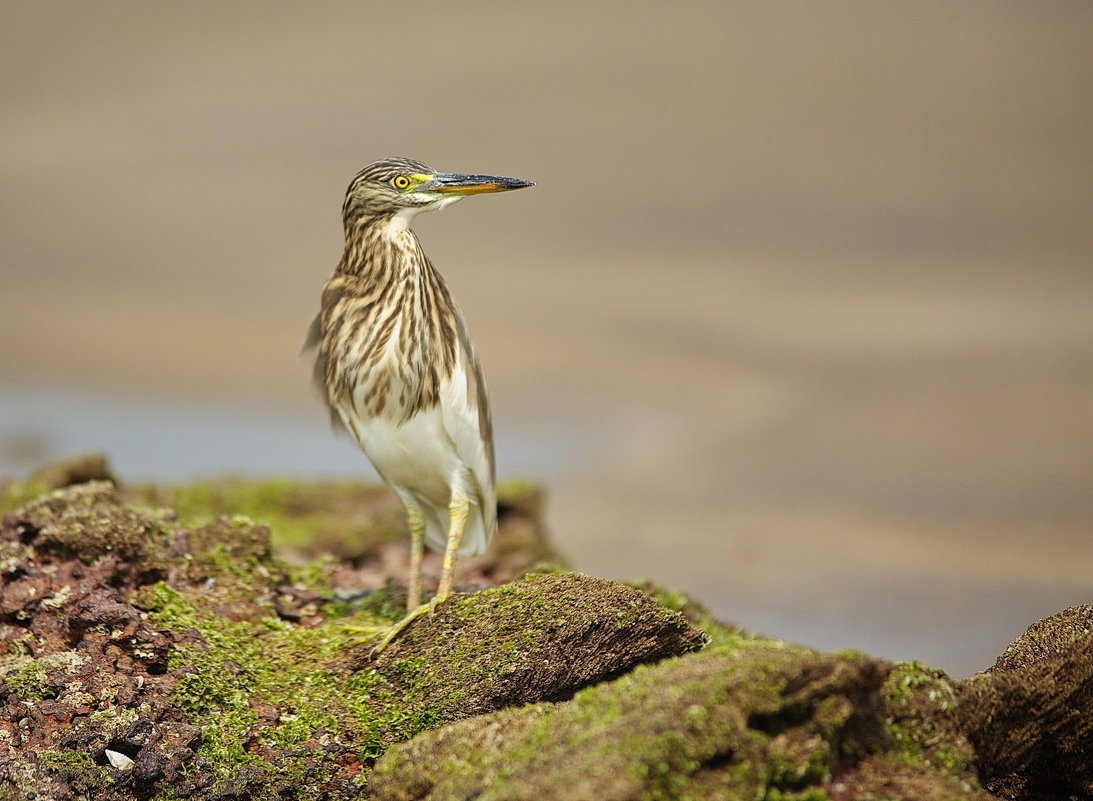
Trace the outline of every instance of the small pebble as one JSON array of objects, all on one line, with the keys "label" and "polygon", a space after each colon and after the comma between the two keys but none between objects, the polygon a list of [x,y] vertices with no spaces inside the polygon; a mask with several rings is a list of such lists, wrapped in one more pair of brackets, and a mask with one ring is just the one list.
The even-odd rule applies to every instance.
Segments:
[{"label": "small pebble", "polygon": [[105,755],[111,766],[119,770],[127,770],[134,764],[133,760],[124,754],[110,749],[105,749]]}]

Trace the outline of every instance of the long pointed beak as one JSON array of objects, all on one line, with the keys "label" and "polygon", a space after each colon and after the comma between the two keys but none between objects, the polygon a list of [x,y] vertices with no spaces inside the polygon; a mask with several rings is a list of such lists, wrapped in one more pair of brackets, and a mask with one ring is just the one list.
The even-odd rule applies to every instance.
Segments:
[{"label": "long pointed beak", "polygon": [[457,196],[508,191],[533,186],[534,182],[521,179],[486,175],[445,173],[435,173],[429,182],[418,187],[415,191],[448,196]]}]

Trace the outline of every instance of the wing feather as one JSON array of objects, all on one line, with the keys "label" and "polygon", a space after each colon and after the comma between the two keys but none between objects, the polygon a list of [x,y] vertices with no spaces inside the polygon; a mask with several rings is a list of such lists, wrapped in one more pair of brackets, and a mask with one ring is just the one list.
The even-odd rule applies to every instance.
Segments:
[{"label": "wing feather", "polygon": [[470,489],[475,497],[465,536],[464,552],[479,553],[484,551],[493,535],[496,527],[496,512],[495,465],[492,424],[487,392],[481,368],[461,316],[456,325],[459,337],[456,367],[451,377],[447,402],[442,402],[444,426],[456,449],[457,455],[468,468]]}]

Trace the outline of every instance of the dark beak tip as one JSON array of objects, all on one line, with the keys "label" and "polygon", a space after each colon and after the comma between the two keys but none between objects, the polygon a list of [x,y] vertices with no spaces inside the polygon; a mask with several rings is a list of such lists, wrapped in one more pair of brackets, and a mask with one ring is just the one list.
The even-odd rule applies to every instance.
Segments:
[{"label": "dark beak tip", "polygon": [[501,189],[506,190],[525,188],[536,185],[531,181],[518,178],[513,178],[501,176],[476,176],[477,180],[476,183],[493,185]]},{"label": "dark beak tip", "polygon": [[535,182],[529,180],[516,178],[499,178],[497,181],[498,185],[506,189],[518,189],[530,187],[535,185]]},{"label": "dark beak tip", "polygon": [[435,184],[435,191],[448,194],[476,194],[484,192],[502,192],[534,186],[534,182],[523,179],[489,175],[449,173],[439,173],[434,176]]}]

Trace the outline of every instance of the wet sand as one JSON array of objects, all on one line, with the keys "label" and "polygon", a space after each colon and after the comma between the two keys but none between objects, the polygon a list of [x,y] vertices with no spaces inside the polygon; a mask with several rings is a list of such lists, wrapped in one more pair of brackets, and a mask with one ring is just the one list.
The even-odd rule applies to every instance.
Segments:
[{"label": "wet sand", "polygon": [[[442,169],[505,173],[538,181],[533,191],[474,200],[420,220],[417,230],[466,311],[491,385],[501,467],[549,482],[551,526],[579,569],[608,577],[648,576],[691,590],[726,619],[821,647],[861,647],[883,656],[924,659],[962,674],[981,668],[1033,619],[1093,598],[1093,212],[1091,7],[1081,3],[1011,3],[882,8],[835,2],[822,8],[685,3],[551,6],[549,10],[489,4],[306,9],[289,4],[164,7],[4,4],[1,170],[0,464],[7,473],[76,444],[116,450],[172,479],[170,446],[214,414],[223,433],[189,462],[211,472],[263,472],[272,459],[246,444],[291,429],[305,469],[328,433],[297,352],[322,283],[340,254],[340,195],[355,169],[380,155],[415,155]],[[134,430],[155,425],[165,438],[120,439],[103,417],[80,413],[82,396],[114,398]],[[348,445],[330,438],[332,473],[353,469]]]}]

